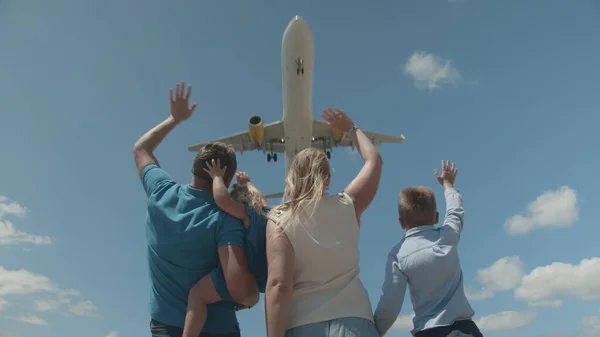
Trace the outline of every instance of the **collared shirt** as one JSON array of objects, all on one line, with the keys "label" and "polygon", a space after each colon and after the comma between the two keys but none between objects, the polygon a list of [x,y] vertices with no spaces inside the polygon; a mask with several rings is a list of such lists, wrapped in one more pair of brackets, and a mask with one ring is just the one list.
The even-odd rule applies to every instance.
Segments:
[{"label": "collared shirt", "polygon": [[[150,302],[149,306],[151,317],[158,322],[183,329],[186,312],[188,294],[192,286],[218,266],[218,247],[232,245],[244,247],[244,229],[241,222],[222,211],[216,204],[212,195],[205,191],[186,185],[177,184],[165,171],[156,165],[148,165],[143,170],[141,175],[142,183],[148,197],[146,226],[149,272],[151,287]],[[208,306],[206,323],[202,332],[213,334],[225,334],[239,332],[239,326],[232,306],[215,303]]]},{"label": "collared shirt", "polygon": [[475,314],[464,293],[463,278],[457,248],[463,226],[464,211],[462,205],[462,197],[455,188],[445,189],[446,211],[443,225],[437,229],[432,225],[418,226],[407,231],[404,237],[389,253],[386,265],[385,281],[382,287],[382,294],[374,315],[377,329],[382,337],[398,318],[408,284],[411,300],[415,314],[413,321],[414,329],[410,332],[414,334],[420,331],[436,327],[450,325],[457,320],[469,319]]}]

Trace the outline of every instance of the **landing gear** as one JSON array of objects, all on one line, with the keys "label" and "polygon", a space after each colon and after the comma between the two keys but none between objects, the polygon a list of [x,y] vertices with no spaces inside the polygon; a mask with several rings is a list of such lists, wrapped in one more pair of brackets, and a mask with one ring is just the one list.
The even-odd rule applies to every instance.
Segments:
[{"label": "landing gear", "polygon": [[303,60],[302,57],[298,57],[295,62],[297,67],[297,75],[304,74]]},{"label": "landing gear", "polygon": [[277,161],[278,158],[277,153],[272,153],[274,154],[268,153],[267,156],[267,162],[271,162],[271,160],[272,158],[274,162],[278,162]]},{"label": "landing gear", "polygon": [[326,155],[328,159],[331,159],[331,152],[330,151],[326,151]]}]

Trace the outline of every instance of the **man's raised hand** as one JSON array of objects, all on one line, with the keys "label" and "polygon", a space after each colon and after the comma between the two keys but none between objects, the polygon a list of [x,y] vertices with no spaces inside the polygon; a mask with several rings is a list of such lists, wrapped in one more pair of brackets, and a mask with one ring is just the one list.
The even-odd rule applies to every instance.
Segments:
[{"label": "man's raised hand", "polygon": [[441,174],[435,169],[434,174],[441,185],[445,187],[452,187],[457,176],[458,170],[453,162],[442,160],[442,172]]},{"label": "man's raised hand", "polygon": [[186,120],[190,118],[197,105],[195,101],[190,107],[189,103],[189,99],[191,92],[191,85],[189,85],[186,93],[185,88],[185,83],[186,82],[182,81],[176,85],[175,93],[171,87],[170,92],[170,113],[174,120],[179,123]]}]

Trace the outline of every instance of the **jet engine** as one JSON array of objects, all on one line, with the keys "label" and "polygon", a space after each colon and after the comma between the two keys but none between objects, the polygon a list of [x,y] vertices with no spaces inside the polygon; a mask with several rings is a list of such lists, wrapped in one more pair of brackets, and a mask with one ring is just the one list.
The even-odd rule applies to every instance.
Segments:
[{"label": "jet engine", "polygon": [[332,130],[333,132],[333,136],[335,140],[335,141],[339,141],[343,137],[344,133],[337,130]]},{"label": "jet engine", "polygon": [[264,124],[262,118],[259,116],[254,115],[250,117],[248,121],[249,125],[248,129],[250,140],[256,143],[262,144],[264,139]]}]

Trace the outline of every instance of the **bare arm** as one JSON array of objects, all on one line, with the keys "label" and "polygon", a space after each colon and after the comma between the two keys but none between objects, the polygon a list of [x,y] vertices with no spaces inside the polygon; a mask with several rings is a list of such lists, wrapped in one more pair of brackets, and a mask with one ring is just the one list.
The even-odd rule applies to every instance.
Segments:
[{"label": "bare arm", "polygon": [[160,166],[153,152],[164,139],[169,132],[178,124],[171,115],[168,118],[150,130],[140,138],[138,140],[133,147],[134,159],[139,176],[142,171],[147,165],[153,164]]},{"label": "bare arm", "polygon": [[357,219],[360,219],[361,215],[368,207],[373,200],[377,192],[381,176],[383,162],[378,151],[369,138],[359,129],[354,129],[349,132],[349,135],[352,139],[365,163],[363,167],[356,177],[350,183],[343,191],[350,196],[354,202]]},{"label": "bare arm", "polygon": [[184,94],[185,82],[182,82],[176,85],[175,95],[173,95],[173,90],[170,88],[170,116],[161,123],[150,130],[137,141],[133,148],[134,158],[138,174],[140,176],[145,166],[152,164],[159,166],[158,161],[154,155],[155,150],[173,128],[181,122],[188,119],[192,114],[196,106],[196,102],[190,106],[188,105],[189,97],[191,93],[191,86],[188,86],[187,93]]},{"label": "bare arm", "polygon": [[243,185],[250,183],[257,189],[261,196],[262,206],[264,207],[268,207],[269,205],[268,201],[267,201],[266,197],[258,187],[251,182],[250,178],[246,172],[240,171],[238,172],[237,172],[235,176],[238,184]]},{"label": "bare arm", "polygon": [[283,337],[288,327],[288,315],[293,291],[294,283],[293,273],[294,269],[294,250],[289,240],[281,228],[270,219],[267,223],[267,241],[266,245],[268,268],[268,278],[265,293],[265,300],[267,327],[267,337]]},{"label": "bare arm", "polygon": [[225,213],[223,222],[219,227],[217,234],[218,253],[220,262],[227,285],[227,289],[233,300],[247,307],[251,307],[255,305],[258,300],[258,287],[255,279],[249,270],[244,248],[245,238],[245,231],[239,220]]},{"label": "bare arm", "polygon": [[244,225],[247,227],[249,220],[248,214],[245,207],[242,203],[235,201],[230,197],[228,190],[224,182],[222,177],[216,175],[213,179],[213,194],[216,202],[219,207],[232,216],[238,219],[243,221]]},{"label": "bare arm", "polygon": [[237,246],[230,245],[228,246],[220,246],[218,249],[219,258],[227,284],[227,288],[231,296],[236,302],[248,307],[252,307],[258,302],[259,296],[258,287],[255,278],[249,271],[247,263],[244,248]]}]

